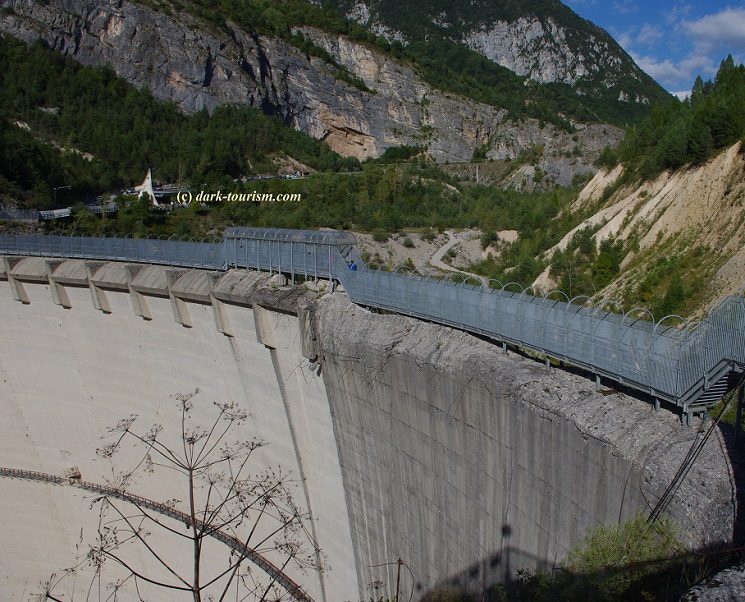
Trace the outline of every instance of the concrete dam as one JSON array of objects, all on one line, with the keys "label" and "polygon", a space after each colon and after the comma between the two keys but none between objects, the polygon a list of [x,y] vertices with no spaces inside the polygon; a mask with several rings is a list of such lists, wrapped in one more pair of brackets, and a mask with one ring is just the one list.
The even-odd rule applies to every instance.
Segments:
[{"label": "concrete dam", "polygon": [[[257,457],[258,466],[280,467],[294,479],[296,500],[312,518],[309,526],[324,556],[325,572],[285,571],[312,600],[355,600],[394,596],[399,558],[409,567],[401,576],[401,591],[418,597],[443,583],[478,592],[525,568],[551,568],[592,525],[618,522],[654,505],[669,485],[697,437],[697,428],[682,427],[677,416],[626,394],[598,390],[591,378],[556,369],[462,331],[405,316],[373,312],[350,301],[346,293],[314,278],[293,286],[285,276],[244,269],[208,270],[141,263],[6,256],[0,268],[0,403],[0,467],[63,476],[74,467],[87,483],[112,484],[112,467],[95,456],[108,427],[132,413],[146,424],[167,424],[172,418],[173,395],[199,389],[194,411],[208,423],[213,401],[235,400],[251,414],[239,436],[266,440]],[[0,480],[4,540],[0,550],[0,593],[3,599],[23,600],[84,553],[81,532],[96,528],[90,493],[76,486],[17,478],[6,470]],[[724,438],[716,430],[667,509],[693,547],[732,541],[737,521],[737,479]],[[130,484],[133,493],[159,501],[183,498],[182,483],[160,473]],[[219,571],[226,553],[214,543],[214,568]]]}]

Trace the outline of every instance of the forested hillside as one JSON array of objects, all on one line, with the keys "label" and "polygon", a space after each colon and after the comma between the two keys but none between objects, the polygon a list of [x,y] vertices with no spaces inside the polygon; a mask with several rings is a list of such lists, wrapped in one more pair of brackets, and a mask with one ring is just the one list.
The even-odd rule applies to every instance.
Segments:
[{"label": "forested hillside", "polygon": [[649,178],[666,169],[675,170],[687,164],[699,165],[724,148],[739,140],[745,139],[745,66],[736,64],[730,55],[722,62],[714,80],[705,82],[698,76],[689,97],[683,101],[675,99],[657,106],[640,124],[629,129],[617,152],[608,151],[602,158],[602,163],[609,167],[621,162],[626,166],[629,177]]},{"label": "forested hillside", "polygon": [[538,263],[548,267],[539,282],[556,286],[571,294],[612,295],[628,304],[642,303],[658,316],[677,312],[685,315],[721,294],[730,294],[742,286],[745,273],[743,242],[745,219],[745,170],[743,166],[745,135],[745,68],[729,57],[723,61],[713,81],[697,79],[689,98],[656,107],[638,126],[630,128],[617,151],[608,151],[601,157],[608,171],[598,174],[597,181],[574,205],[575,209],[595,204],[596,210],[576,231],[570,233]]},{"label": "forested hillside", "polygon": [[[270,159],[277,153],[289,155],[315,169],[330,171],[360,169],[357,160],[341,158],[321,142],[294,130],[253,108],[225,106],[208,115],[206,111],[190,116],[183,115],[174,104],[157,101],[147,92],[128,85],[108,69],[83,67],[37,44],[29,47],[6,36],[0,36],[0,168],[0,190],[7,196],[26,200],[34,207],[48,207],[53,186],[71,186],[76,197],[116,190],[140,182],[149,167],[153,167],[161,181],[189,181],[208,186],[226,185],[245,173],[261,173],[275,170]],[[93,156],[86,159],[72,148]]]},{"label": "forested hillside", "polygon": [[[462,185],[410,148],[392,149],[384,157],[361,166],[355,159],[344,159],[319,142],[253,109],[226,106],[209,115],[205,112],[186,117],[172,104],[161,102],[123,82],[107,69],[83,67],[37,45],[30,47],[0,35],[0,117],[4,126],[0,131],[0,187],[5,201],[22,201],[29,207],[49,207],[55,186],[72,186],[58,194],[58,205],[67,205],[99,193],[127,187],[139,182],[149,166],[161,181],[181,181],[195,190],[222,191],[296,192],[303,195],[302,203],[284,204],[226,203],[180,209],[167,215],[138,202],[123,208],[117,218],[100,222],[82,211],[72,224],[57,223],[53,227],[85,232],[119,232],[133,234],[179,234],[199,237],[220,231],[225,225],[242,224],[304,228],[333,227],[390,233],[402,228],[443,228],[451,226],[534,230],[540,241],[526,247],[525,253],[535,253],[557,242],[568,226],[551,221],[571,201],[571,190],[527,194],[485,186]],[[278,155],[293,158],[320,172],[300,180],[232,181],[243,174],[276,170],[271,160]]]},{"label": "forested hillside", "polygon": [[529,112],[545,120],[552,113],[590,122],[605,121],[623,126],[635,121],[647,113],[651,105],[664,99],[668,96],[654,80],[640,70],[629,57],[605,31],[575,13],[559,0],[469,0],[465,1],[413,0],[403,3],[393,0],[328,0],[324,5],[333,6],[365,25],[367,30],[378,31],[396,46],[403,46],[407,55],[420,66],[429,81],[445,89],[504,106],[517,114],[525,111],[525,105],[519,101],[527,96]]},{"label": "forested hillside", "polygon": [[[197,237],[219,234],[228,224],[299,228],[331,227],[373,232],[379,240],[403,229],[417,229],[426,237],[432,231],[461,227],[481,229],[485,247],[494,242],[500,230],[517,230],[517,241],[501,245],[493,256],[470,269],[485,275],[529,284],[542,273],[570,294],[595,294],[622,276],[629,256],[641,255],[637,263],[656,250],[644,241],[647,230],[641,227],[617,237],[618,228],[599,239],[606,226],[601,217],[575,232],[560,249],[544,254],[587,218],[622,197],[666,169],[700,165],[732,143],[745,138],[745,67],[725,59],[714,81],[697,81],[689,101],[675,100],[655,108],[638,126],[630,128],[619,149],[606,151],[602,158],[606,168],[623,162],[625,174],[589,203],[574,203],[579,187],[527,193],[459,180],[431,161],[421,147],[392,147],[379,159],[363,163],[334,154],[326,145],[255,109],[230,105],[189,115],[122,81],[110,69],[84,67],[38,44],[29,46],[0,35],[0,193],[3,202],[41,208],[52,205],[54,187],[71,187],[57,193],[58,206],[68,205],[139,183],[149,166],[159,180],[185,183],[193,190],[244,192],[301,193],[299,203],[213,203],[203,206],[195,204],[166,213],[126,197],[117,216],[100,219],[78,210],[71,221],[50,223],[44,227],[80,233],[124,233],[136,235],[179,235]],[[670,251],[626,288],[622,297],[630,301],[643,296],[654,300],[657,311],[685,308],[683,298],[695,300],[702,284],[727,259],[686,235],[674,243],[692,248]],[[312,174],[302,179],[240,180],[242,176],[276,172],[281,161],[296,161],[308,166]],[[498,166],[505,180],[541,155],[538,147]],[[647,193],[638,193],[637,213]],[[689,278],[695,272],[706,275],[700,281]]]}]

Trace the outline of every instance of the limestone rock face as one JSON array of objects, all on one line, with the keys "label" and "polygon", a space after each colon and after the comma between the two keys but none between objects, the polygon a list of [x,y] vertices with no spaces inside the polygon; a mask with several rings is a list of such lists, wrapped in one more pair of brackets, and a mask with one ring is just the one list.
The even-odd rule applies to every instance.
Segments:
[{"label": "limestone rock face", "polygon": [[[0,30],[30,43],[38,40],[85,65],[109,65],[119,76],[139,87],[147,87],[157,98],[176,102],[185,112],[211,111],[223,103],[246,104],[276,115],[295,128],[323,141],[340,154],[364,159],[381,155],[388,147],[404,145],[423,146],[436,161],[469,161],[477,148],[487,144],[494,158],[513,158],[536,144],[550,145],[557,132],[552,127],[540,128],[537,121],[506,122],[504,110],[436,90],[424,82],[410,67],[368,47],[345,38],[309,28],[299,30],[332,55],[337,63],[362,80],[369,90],[360,89],[340,79],[337,67],[317,57],[309,57],[281,39],[250,33],[229,22],[222,30],[207,26],[184,13],[170,15],[133,2],[118,0],[52,0],[42,3],[20,0],[1,0],[0,6],[7,9],[0,18]],[[592,169],[593,153],[588,153],[579,161],[551,168],[545,165],[540,169],[564,185],[575,175]],[[619,129],[609,126],[597,137],[600,130],[587,130],[595,142],[583,145],[587,149],[614,144],[620,137]]]},{"label": "limestone rock face", "polygon": [[[543,22],[539,19],[525,17],[512,22],[497,21],[489,27],[483,27],[466,35],[464,41],[468,47],[479,52],[488,58],[520,75],[525,75],[536,81],[545,82],[560,82],[573,84],[600,66],[579,52],[575,53],[567,43],[567,31],[550,18]],[[605,55],[612,64],[607,67],[616,66],[620,61],[610,53],[607,45],[599,40],[592,38],[592,47],[596,56]]]},{"label": "limestone rock face", "polygon": [[488,0],[465,0],[444,6],[431,0],[411,0],[405,11],[394,10],[392,0],[336,0],[335,4],[345,11],[346,16],[362,25],[373,33],[404,44],[426,35],[441,36],[457,44],[463,45],[519,75],[540,83],[562,83],[574,86],[583,93],[612,98],[631,104],[648,104],[659,90],[649,88],[650,80],[607,32],[580,17],[559,1],[524,0],[520,3],[492,2]]}]

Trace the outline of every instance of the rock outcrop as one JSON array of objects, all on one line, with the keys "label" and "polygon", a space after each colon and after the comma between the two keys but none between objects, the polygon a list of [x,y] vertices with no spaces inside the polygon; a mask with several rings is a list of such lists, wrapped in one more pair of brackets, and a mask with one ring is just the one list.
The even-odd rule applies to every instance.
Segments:
[{"label": "rock outcrop", "polygon": [[[361,159],[379,156],[386,148],[403,145],[423,146],[436,161],[469,161],[476,149],[487,144],[494,159],[513,158],[529,148],[543,143],[550,157],[552,147],[567,149],[566,143],[555,144],[558,132],[551,126],[542,127],[537,121],[506,122],[504,110],[436,90],[424,82],[410,67],[362,44],[307,28],[303,32],[329,51],[336,61],[365,82],[368,92],[339,79],[338,68],[317,57],[309,57],[283,40],[245,31],[229,22],[224,30],[202,24],[187,14],[170,15],[135,2],[106,0],[52,0],[42,3],[20,0],[1,0],[0,30],[30,43],[37,39],[85,65],[108,65],[131,84],[149,89],[156,98],[175,102],[185,111],[211,110],[224,103],[246,104],[276,115],[299,130],[326,141],[334,151]],[[544,164],[541,169],[562,184],[568,184],[575,174],[590,171],[597,150],[620,139],[620,129],[605,126],[584,128],[579,134],[584,155],[551,168]]]},{"label": "rock outcrop", "polygon": [[478,0],[450,3],[445,7],[430,0],[412,0],[406,10],[395,10],[390,0],[336,0],[336,4],[346,12],[347,17],[361,24],[374,33],[393,41],[407,42],[424,34],[439,35],[465,46],[517,74],[542,83],[562,83],[576,86],[584,92],[631,104],[646,104],[663,92],[631,59],[607,32],[578,16],[561,2],[554,2],[524,0],[519,3],[501,3]]}]

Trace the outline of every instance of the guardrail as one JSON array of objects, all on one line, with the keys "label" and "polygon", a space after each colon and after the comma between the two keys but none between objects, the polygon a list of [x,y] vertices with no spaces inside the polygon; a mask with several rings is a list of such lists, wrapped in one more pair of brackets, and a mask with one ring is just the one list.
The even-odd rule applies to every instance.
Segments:
[{"label": "guardrail", "polygon": [[1,234],[0,239],[0,252],[15,255],[92,259],[149,263],[209,269],[226,269],[225,242],[180,240],[173,238],[136,238],[127,236],[99,237],[23,234]]},{"label": "guardrail", "polygon": [[[545,296],[535,296],[515,283],[438,280],[399,270],[391,272],[369,270],[360,262],[349,234],[238,228],[226,230],[226,238],[217,243],[154,239],[69,237],[36,235],[0,235],[0,252],[8,254],[132,261],[221,270],[237,267],[287,274],[294,280],[296,276],[326,278],[340,282],[354,303],[448,325],[541,354],[544,358],[562,361],[651,396],[658,408],[661,401],[674,403],[686,417],[692,411],[704,411],[716,400],[705,395],[732,372],[745,368],[745,298],[741,295],[724,299],[703,321],[693,324],[674,314],[656,320],[646,308],[635,308],[625,313],[613,313],[607,304],[600,307],[585,307],[586,297],[568,298],[562,291],[553,291]],[[354,258],[358,269],[349,269]]]},{"label": "guardrail", "polygon": [[[119,499],[142,508],[149,509],[191,526],[191,516],[168,505],[152,500],[112,487],[84,481],[72,478],[66,478],[42,472],[0,467],[0,477],[14,478],[58,485],[68,484],[87,491]],[[235,537],[220,530],[207,529],[208,535],[222,542],[239,555],[248,559],[259,567],[268,575],[285,589],[294,599],[303,602],[314,602],[300,586],[273,563],[251,548],[244,542]],[[199,526],[204,527],[200,522]]]}]

